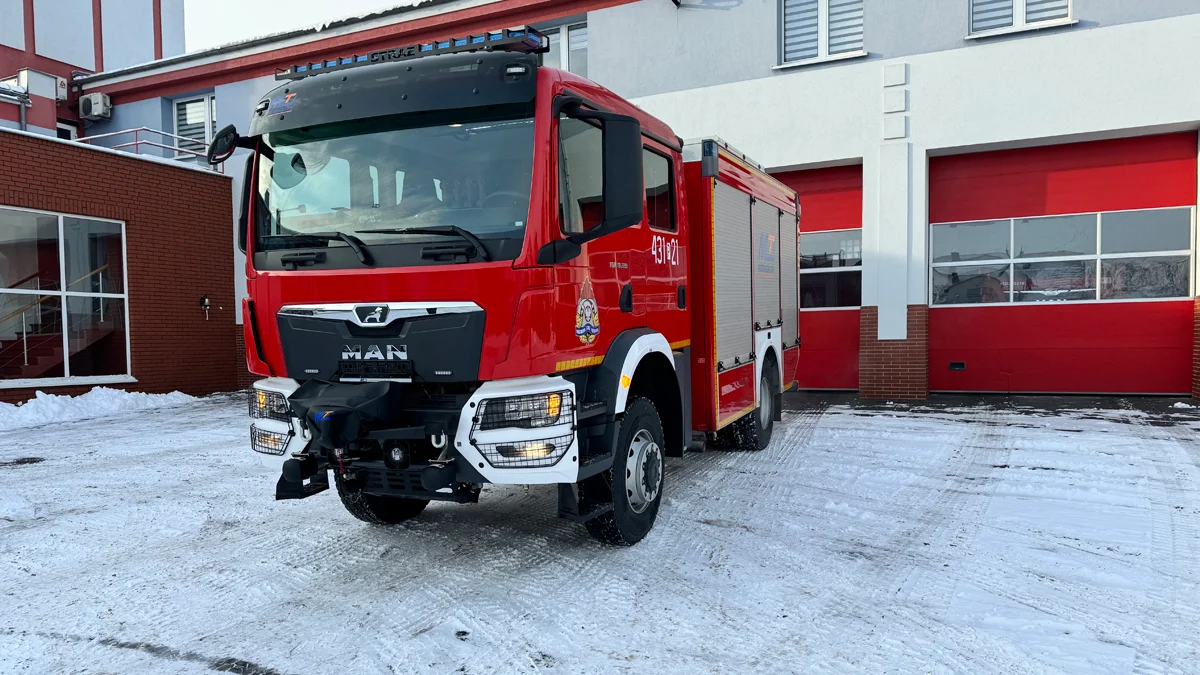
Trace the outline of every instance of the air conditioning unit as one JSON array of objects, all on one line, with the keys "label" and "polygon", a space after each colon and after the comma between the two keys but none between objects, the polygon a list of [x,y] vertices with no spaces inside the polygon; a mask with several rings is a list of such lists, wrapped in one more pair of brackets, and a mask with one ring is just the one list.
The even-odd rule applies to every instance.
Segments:
[{"label": "air conditioning unit", "polygon": [[89,93],[81,96],[79,100],[79,106],[80,116],[86,120],[105,120],[111,118],[112,106],[109,96],[103,93]]}]

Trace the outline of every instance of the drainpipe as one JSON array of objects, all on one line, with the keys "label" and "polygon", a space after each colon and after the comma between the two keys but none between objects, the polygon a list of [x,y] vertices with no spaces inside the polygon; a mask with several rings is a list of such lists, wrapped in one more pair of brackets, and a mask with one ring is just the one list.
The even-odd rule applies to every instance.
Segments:
[{"label": "drainpipe", "polygon": [[18,101],[19,113],[19,130],[23,131],[27,131],[27,112],[26,108],[29,101]]}]

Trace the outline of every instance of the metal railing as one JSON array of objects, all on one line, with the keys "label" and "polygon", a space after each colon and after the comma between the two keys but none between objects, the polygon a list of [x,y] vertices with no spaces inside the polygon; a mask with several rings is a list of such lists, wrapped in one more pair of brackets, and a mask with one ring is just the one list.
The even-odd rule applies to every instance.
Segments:
[{"label": "metal railing", "polygon": [[[60,313],[64,314],[68,311],[65,301],[68,296],[61,294],[34,296],[36,299],[0,318],[0,327],[4,326],[7,321],[20,317],[21,325],[21,336],[23,347],[24,365],[28,365],[28,331],[26,315],[31,309],[40,307],[44,302],[60,297],[64,301],[59,309]],[[100,287],[98,292],[103,293],[103,281],[104,277],[101,273],[109,269],[110,265],[106,264],[67,284],[69,288],[96,275],[101,274],[99,278]],[[99,312],[99,322],[104,322],[104,305],[101,301]],[[11,359],[9,363],[0,364],[0,367],[11,364]],[[74,297],[96,297],[87,295]]]},{"label": "metal railing", "polygon": [[[194,162],[208,167],[206,150],[198,151],[181,146],[185,144],[204,146],[200,141],[147,127],[140,127],[108,133],[78,138],[77,142],[89,144],[100,139],[109,139],[132,134],[134,140],[113,145],[101,145],[95,147],[104,147],[114,150],[121,150],[131,148],[130,153],[138,155],[143,155],[143,148],[154,148],[176,153],[172,156],[154,155],[178,161]],[[143,134],[148,135],[159,135],[161,142],[141,138]],[[213,171],[224,173],[224,163],[212,167]],[[175,144],[167,144],[167,139],[175,140]]]}]

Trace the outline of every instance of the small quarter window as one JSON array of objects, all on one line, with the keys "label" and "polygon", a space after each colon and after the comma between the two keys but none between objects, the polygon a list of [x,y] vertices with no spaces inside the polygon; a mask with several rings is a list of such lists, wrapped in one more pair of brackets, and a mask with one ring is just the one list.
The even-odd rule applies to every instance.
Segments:
[{"label": "small quarter window", "polygon": [[643,149],[643,165],[646,205],[646,219],[649,226],[656,229],[671,231],[676,231],[672,184],[672,171],[670,159],[651,150]]}]

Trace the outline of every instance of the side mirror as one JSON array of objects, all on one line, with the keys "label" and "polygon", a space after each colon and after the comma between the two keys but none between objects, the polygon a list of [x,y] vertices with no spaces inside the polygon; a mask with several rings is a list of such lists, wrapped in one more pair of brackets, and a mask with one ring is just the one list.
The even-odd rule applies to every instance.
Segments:
[{"label": "side mirror", "polygon": [[228,125],[217,132],[207,152],[206,161],[211,165],[216,165],[227,161],[234,153],[239,146],[240,137],[234,125]]},{"label": "side mirror", "polygon": [[642,221],[644,213],[644,188],[641,128],[637,118],[604,111],[590,110],[582,107],[577,99],[567,101],[561,108],[562,112],[575,119],[598,121],[603,134],[603,220],[586,231],[569,235],[563,240],[556,240],[539,250],[538,261],[541,265],[573,259],[581,253],[580,245],[635,225]]}]

